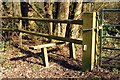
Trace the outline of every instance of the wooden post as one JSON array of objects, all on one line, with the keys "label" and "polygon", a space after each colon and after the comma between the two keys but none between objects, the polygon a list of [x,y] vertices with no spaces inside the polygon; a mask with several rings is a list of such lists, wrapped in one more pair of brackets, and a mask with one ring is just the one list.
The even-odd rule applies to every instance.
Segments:
[{"label": "wooden post", "polygon": [[[20,31],[19,36],[19,37],[20,43],[19,41],[19,46],[22,47],[22,33]],[[22,20],[20,20],[19,23],[19,27],[17,28],[22,29]],[[20,16],[22,16],[21,13],[21,7],[20,9],[21,6],[19,1],[19,10]]]},{"label": "wooden post", "polygon": [[45,47],[46,48],[41,48],[41,50],[43,54],[43,62],[46,68],[47,67],[49,66],[48,59],[47,48]]},{"label": "wooden post", "polygon": [[99,30],[98,25],[99,27],[98,23],[99,25],[98,21],[98,17],[97,16],[96,24],[97,30],[96,28],[95,40],[96,40],[95,47],[95,65],[98,65],[97,59],[98,57],[98,42]]},{"label": "wooden post", "polygon": [[90,30],[83,33],[83,49],[82,64],[82,70],[84,71],[88,70],[92,70],[94,66],[95,56],[95,30],[94,29],[96,25],[96,13],[94,12],[92,13],[85,13],[83,16],[83,30],[86,29],[90,29]]},{"label": "wooden post", "polygon": [[75,50],[75,44],[70,42],[69,45],[69,49],[70,53],[69,51],[70,55],[70,58],[76,59]]}]

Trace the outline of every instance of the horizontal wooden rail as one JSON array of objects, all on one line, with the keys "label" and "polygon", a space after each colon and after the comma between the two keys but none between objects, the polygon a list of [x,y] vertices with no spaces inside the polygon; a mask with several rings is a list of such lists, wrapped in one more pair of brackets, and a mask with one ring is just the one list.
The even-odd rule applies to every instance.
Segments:
[{"label": "horizontal wooden rail", "polygon": [[0,16],[0,19],[13,19],[26,20],[30,20],[43,22],[47,22],[60,23],[72,24],[76,24],[83,25],[83,20],[65,20],[51,19],[46,18],[42,19],[44,18],[40,18],[26,17],[14,17],[4,16]]},{"label": "horizontal wooden rail", "polygon": [[33,31],[27,31],[22,29],[18,29],[4,28],[0,28],[0,30],[6,31],[10,31],[21,32],[34,35],[39,36],[45,37],[46,38],[58,40],[68,42],[79,44],[82,44],[83,40],[82,39],[80,40],[68,38],[57,36],[50,35],[42,33],[38,33]]}]

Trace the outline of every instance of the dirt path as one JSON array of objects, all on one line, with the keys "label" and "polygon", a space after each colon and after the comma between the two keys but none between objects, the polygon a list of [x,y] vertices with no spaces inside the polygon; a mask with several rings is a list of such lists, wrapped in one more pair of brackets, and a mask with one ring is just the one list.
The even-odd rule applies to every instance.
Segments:
[{"label": "dirt path", "polygon": [[43,64],[42,58],[41,51],[29,50],[24,44],[24,47],[20,48],[19,48],[16,46],[12,46],[4,53],[0,53],[4,56],[1,57],[2,73],[2,77],[5,78],[76,78],[87,79],[85,78],[92,79],[111,79],[120,80],[120,71],[115,70],[113,71],[109,70],[106,68],[105,67],[103,68],[98,67],[94,68],[94,70],[90,72],[89,71],[83,72],[81,70],[81,61],[82,53],[81,55],[82,49],[81,51],[81,46],[76,45],[76,53],[77,59],[75,60],[69,58],[69,51],[68,46],[60,48],[56,47],[57,48],[49,48],[48,52],[49,60],[49,67],[44,67]]}]

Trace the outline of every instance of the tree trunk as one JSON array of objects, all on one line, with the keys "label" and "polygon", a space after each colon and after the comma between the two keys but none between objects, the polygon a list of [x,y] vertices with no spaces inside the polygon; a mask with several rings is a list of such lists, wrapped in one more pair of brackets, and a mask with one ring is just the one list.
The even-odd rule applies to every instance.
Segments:
[{"label": "tree trunk", "polygon": [[[36,14],[38,14],[39,17],[42,17],[35,11],[37,11],[36,6],[35,8],[34,4],[29,1],[28,5],[29,5],[28,17],[32,17]],[[29,25],[27,25],[28,28],[27,29],[31,30],[29,31],[33,31],[37,32],[38,27],[36,23],[34,22],[36,21],[28,21]],[[31,37],[33,42],[37,42],[37,36],[34,35],[30,35],[30,37]]]},{"label": "tree trunk", "polygon": [[[58,10],[59,10],[57,15],[57,19],[62,20],[67,20],[69,15],[69,4],[70,4],[69,0],[67,1],[69,2],[60,2],[58,6]],[[66,29],[67,24],[61,24],[59,22],[55,28],[55,33],[59,36],[65,37]]]},{"label": "tree trunk", "polygon": [[[53,11],[52,13],[53,7],[53,3],[49,2],[45,2],[44,4],[46,13],[46,18],[53,19],[53,14],[52,16]],[[48,31],[48,32],[51,36],[53,32],[53,24],[54,23],[51,22],[47,23]],[[51,42],[51,39],[49,39],[48,42]]]},{"label": "tree trunk", "polygon": [[[46,13],[46,18],[54,19],[53,18],[52,12],[53,8],[53,3],[49,2],[45,2],[44,4]],[[53,27],[53,23],[49,23],[51,22],[47,23],[47,24],[49,31],[48,33],[51,35],[52,35]]]},{"label": "tree trunk", "polygon": [[93,4],[95,3],[84,3],[83,6],[83,12],[93,12],[94,7]]},{"label": "tree trunk", "polygon": [[[21,7],[21,11],[22,17],[28,17],[28,9],[29,11],[28,7],[28,3],[26,2],[20,2],[21,6],[19,7]],[[28,20],[22,20],[22,24],[26,30],[27,28],[28,30]]]},{"label": "tree trunk", "polygon": [[[82,0],[79,2],[75,3],[74,16],[74,20],[81,19],[82,7]],[[79,34],[80,27],[81,28],[83,27],[81,25],[77,25],[73,24],[71,30],[71,37],[74,38],[78,38],[80,33],[81,38],[82,36],[82,32],[81,30]]]}]

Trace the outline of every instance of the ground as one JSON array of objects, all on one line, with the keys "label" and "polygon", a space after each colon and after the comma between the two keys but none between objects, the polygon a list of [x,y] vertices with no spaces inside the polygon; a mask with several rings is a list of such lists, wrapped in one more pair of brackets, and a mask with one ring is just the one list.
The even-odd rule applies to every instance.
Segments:
[{"label": "ground", "polygon": [[42,54],[40,50],[32,50],[28,48],[31,45],[35,45],[43,42],[37,41],[39,42],[34,42],[30,40],[24,40],[23,43],[22,47],[18,47],[18,42],[15,42],[10,45],[5,52],[0,52],[0,53],[2,56],[0,57],[1,59],[2,73],[2,77],[5,78],[71,78],[86,79],[99,80],[97,79],[116,80],[120,80],[120,66],[119,68],[113,67],[113,68],[102,66],[104,67],[95,66],[95,67],[92,71],[88,71],[84,72],[82,70],[82,61],[81,63],[82,55],[82,47],[76,44],[76,54],[77,58],[75,60],[70,58],[69,57],[69,49],[67,44],[63,47],[64,46],[59,46],[48,48],[49,63],[49,67],[44,67],[42,59]]}]

